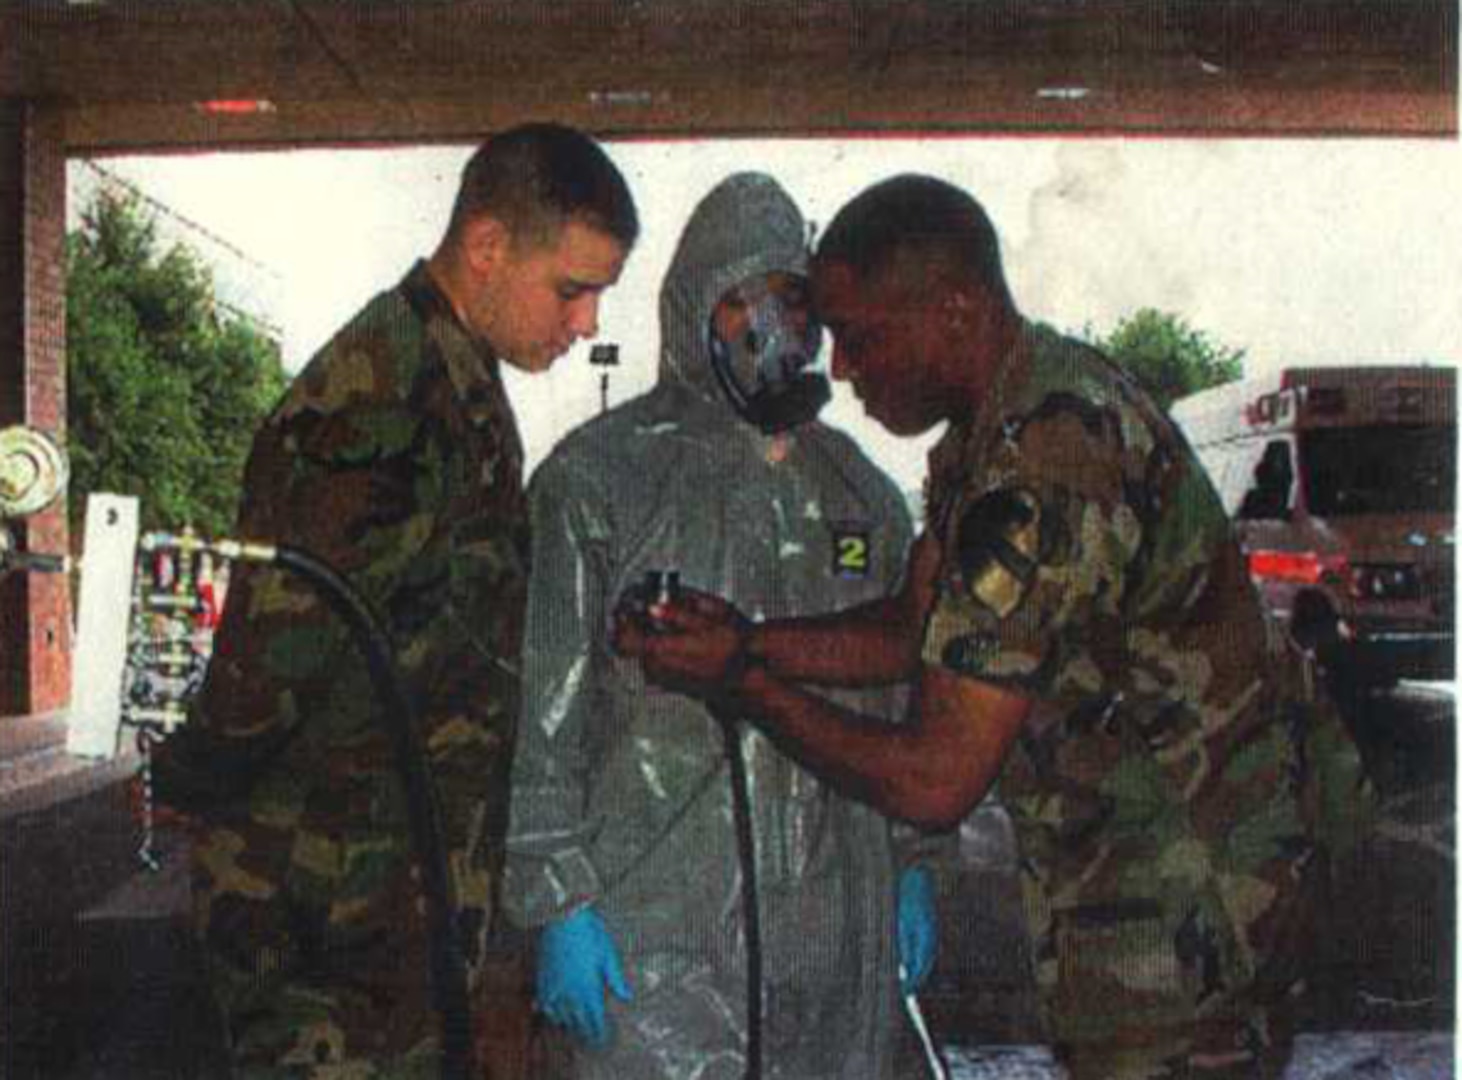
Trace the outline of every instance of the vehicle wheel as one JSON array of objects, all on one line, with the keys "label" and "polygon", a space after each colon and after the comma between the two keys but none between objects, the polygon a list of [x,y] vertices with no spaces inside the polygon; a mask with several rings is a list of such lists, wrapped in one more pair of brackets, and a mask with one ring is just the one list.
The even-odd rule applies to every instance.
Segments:
[{"label": "vehicle wheel", "polygon": [[1340,709],[1353,734],[1367,694],[1367,682],[1341,639],[1336,615],[1324,599],[1307,593],[1298,598],[1291,618],[1290,633],[1301,648],[1314,657],[1319,674],[1331,698]]},{"label": "vehicle wheel", "polygon": [[1337,617],[1324,599],[1310,594],[1304,594],[1297,598],[1290,620],[1290,634],[1303,649],[1315,655],[1322,663],[1331,663],[1336,659],[1335,654],[1340,644],[1340,637]]}]

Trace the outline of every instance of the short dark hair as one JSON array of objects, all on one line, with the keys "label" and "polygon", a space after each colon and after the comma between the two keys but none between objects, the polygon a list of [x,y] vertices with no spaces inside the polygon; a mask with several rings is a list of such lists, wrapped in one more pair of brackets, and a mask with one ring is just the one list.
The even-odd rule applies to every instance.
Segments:
[{"label": "short dark hair", "polygon": [[933,177],[905,173],[873,185],[856,196],[836,214],[817,247],[814,263],[846,265],[860,280],[873,281],[891,269],[920,274],[926,282],[931,275],[951,273],[964,280],[982,284],[1004,298],[1009,297],[996,229],[979,202],[960,188]]},{"label": "short dark hair", "polygon": [[632,247],[639,235],[639,222],[633,199],[623,176],[598,143],[580,131],[550,122],[520,125],[491,137],[474,153],[465,166],[448,229],[449,235],[456,235],[469,220],[487,213],[507,226],[515,241],[548,242],[569,220],[579,220],[610,235],[627,249]]}]

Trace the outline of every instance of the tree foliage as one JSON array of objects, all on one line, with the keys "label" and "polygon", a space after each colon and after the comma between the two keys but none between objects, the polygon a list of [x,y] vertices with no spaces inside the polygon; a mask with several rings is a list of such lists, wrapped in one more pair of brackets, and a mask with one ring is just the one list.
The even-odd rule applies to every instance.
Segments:
[{"label": "tree foliage", "polygon": [[1244,350],[1227,347],[1213,341],[1204,333],[1193,328],[1180,316],[1146,308],[1120,321],[1112,332],[1104,338],[1088,335],[1094,344],[1113,360],[1132,373],[1165,409],[1178,399],[1199,390],[1242,378]]},{"label": "tree foliage", "polygon": [[139,496],[143,528],[178,529],[190,523],[207,534],[225,534],[232,528],[246,457],[254,431],[282,392],[287,382],[277,344],[242,318],[230,316],[214,301],[212,273],[196,254],[180,245],[161,253],[154,221],[144,213],[137,199],[101,192],[82,214],[83,227],[67,236],[68,447],[72,470],[70,497],[73,526],[78,528],[88,492],[102,491]]}]

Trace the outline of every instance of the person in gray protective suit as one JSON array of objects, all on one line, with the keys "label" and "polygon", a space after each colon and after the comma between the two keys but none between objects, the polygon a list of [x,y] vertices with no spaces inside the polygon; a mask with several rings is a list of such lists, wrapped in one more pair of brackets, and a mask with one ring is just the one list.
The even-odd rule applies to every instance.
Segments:
[{"label": "person in gray protective suit", "polygon": [[[813,419],[826,397],[826,380],[808,371],[821,336],[806,299],[807,232],[800,211],[773,179],[738,173],[700,201],[682,236],[660,294],[661,362],[656,388],[571,432],[540,467],[530,488],[534,546],[524,653],[524,705],[514,760],[504,903],[524,928],[539,929],[538,1006],[568,1037],[551,1028],[560,1068],[577,1078],[875,1080],[919,1073],[900,1015],[900,960],[913,984],[927,975],[934,953],[933,887],[926,861],[949,840],[917,836],[827,789],[759,736],[687,697],[647,686],[638,665],[612,655],[608,629],[615,607],[653,571],[676,571],[682,583],[726,596],[757,618],[841,609],[894,591],[912,535],[905,504],[895,486],[844,436]],[[849,699],[896,722],[902,691],[849,694]],[[738,830],[733,786],[740,779],[749,798],[749,829]],[[748,1008],[748,969],[759,970],[759,1020]],[[748,934],[745,877],[755,881],[755,934]]]}]

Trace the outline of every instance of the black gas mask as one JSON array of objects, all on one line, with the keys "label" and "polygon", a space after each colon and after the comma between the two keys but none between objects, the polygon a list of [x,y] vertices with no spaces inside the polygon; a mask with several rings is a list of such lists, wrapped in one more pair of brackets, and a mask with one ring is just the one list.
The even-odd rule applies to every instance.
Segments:
[{"label": "black gas mask", "polygon": [[822,325],[804,311],[798,311],[782,299],[763,276],[737,286],[748,315],[748,325],[736,341],[724,341],[711,321],[707,326],[711,364],[720,386],[739,415],[767,435],[782,432],[812,420],[831,397],[827,377],[815,371],[822,335]]}]

